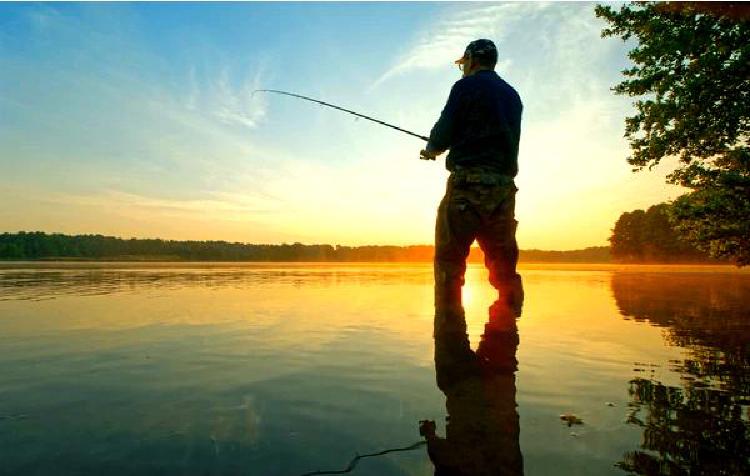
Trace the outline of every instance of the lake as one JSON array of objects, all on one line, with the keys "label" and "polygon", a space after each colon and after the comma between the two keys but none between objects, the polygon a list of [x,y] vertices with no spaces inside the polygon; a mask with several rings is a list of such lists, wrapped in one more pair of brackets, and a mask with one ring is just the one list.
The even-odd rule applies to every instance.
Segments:
[{"label": "lake", "polygon": [[[430,264],[169,263],[4,263],[0,272],[0,473],[32,475],[303,475],[350,469],[353,475],[433,475],[437,464],[472,474],[581,475],[632,474],[750,474],[750,272],[729,267],[682,266],[520,265],[526,297],[521,317],[497,326],[487,311],[496,297],[483,266],[470,265],[463,296],[469,343],[433,341],[433,271]],[[436,423],[429,450],[420,434],[420,420]]]}]

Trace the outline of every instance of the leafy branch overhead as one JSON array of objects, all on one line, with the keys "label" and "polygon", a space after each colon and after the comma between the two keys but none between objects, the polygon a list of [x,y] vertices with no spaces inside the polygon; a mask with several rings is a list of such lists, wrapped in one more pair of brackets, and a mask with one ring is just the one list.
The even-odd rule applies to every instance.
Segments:
[{"label": "leafy branch overhead", "polygon": [[619,36],[624,40],[635,39],[639,42],[628,54],[635,66],[622,72],[626,79],[613,88],[618,95],[647,96],[634,102],[638,113],[626,119],[626,135],[630,141],[633,153],[628,162],[638,167],[653,165],[666,156],[678,155],[683,163],[716,158],[738,148],[747,148],[750,128],[748,97],[750,86],[750,28],[747,21],[739,21],[686,5],[683,9],[670,8],[666,5],[638,3],[624,6],[617,10],[610,6],[596,6],[596,14],[611,23],[602,33],[602,37]]},{"label": "leafy branch overhead", "polygon": [[602,31],[602,37],[618,37],[636,44],[628,54],[634,66],[623,71],[624,79],[612,89],[615,93],[635,97],[635,115],[625,118],[625,135],[630,144],[631,156],[626,160],[638,170],[653,167],[666,157],[678,157],[679,165],[668,177],[669,182],[690,188],[693,192],[679,198],[670,212],[676,228],[700,248],[716,256],[732,257],[741,265],[750,262],[750,123],[750,7],[740,3],[661,2],[633,2],[622,6],[598,5],[594,11],[609,24]]}]

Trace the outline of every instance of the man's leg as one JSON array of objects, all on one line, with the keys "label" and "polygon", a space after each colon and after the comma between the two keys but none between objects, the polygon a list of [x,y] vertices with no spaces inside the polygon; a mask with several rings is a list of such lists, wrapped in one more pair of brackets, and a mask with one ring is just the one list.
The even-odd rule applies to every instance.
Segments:
[{"label": "man's leg", "polygon": [[464,283],[464,276],[466,268],[466,261],[478,222],[478,218],[462,195],[460,190],[456,191],[450,184],[438,209],[436,224],[434,269],[435,281],[435,332],[450,331],[465,332],[466,328],[461,301],[461,290]]},{"label": "man's leg", "polygon": [[515,236],[517,224],[514,216],[515,200],[515,194],[511,193],[486,221],[478,232],[477,240],[485,256],[485,264],[489,271],[489,279],[491,283],[499,292],[499,300],[511,306],[519,316],[523,300],[523,289],[520,275],[516,271],[519,252]]}]

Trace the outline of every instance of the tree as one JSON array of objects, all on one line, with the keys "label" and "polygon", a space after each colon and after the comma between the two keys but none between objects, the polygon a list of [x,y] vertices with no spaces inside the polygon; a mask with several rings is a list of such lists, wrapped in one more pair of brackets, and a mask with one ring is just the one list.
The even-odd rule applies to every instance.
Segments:
[{"label": "tree", "polygon": [[687,187],[692,191],[678,198],[670,209],[670,217],[679,233],[698,247],[716,257],[730,257],[740,265],[750,264],[750,6],[737,3],[662,2],[634,2],[617,8],[603,4],[596,7],[596,15],[610,24],[602,32],[603,37],[620,37],[625,41],[635,39],[638,43],[628,54],[634,66],[623,71],[625,79],[612,89],[617,94],[639,97],[634,103],[637,113],[625,119],[625,136],[629,141],[632,155],[626,160],[638,170],[651,168],[667,157],[678,157],[679,165],[668,177],[669,182]]},{"label": "tree", "polygon": [[622,213],[615,225],[610,238],[612,256],[617,260],[628,261],[667,262],[706,261],[708,257],[682,238],[675,230],[668,218],[669,205],[664,203],[651,206],[648,210],[637,210]]},{"label": "tree", "polygon": [[610,238],[612,256],[619,259],[634,260],[641,260],[644,247],[642,236],[642,229],[645,213],[643,210],[635,210],[632,212],[624,212],[619,218],[616,223]]}]

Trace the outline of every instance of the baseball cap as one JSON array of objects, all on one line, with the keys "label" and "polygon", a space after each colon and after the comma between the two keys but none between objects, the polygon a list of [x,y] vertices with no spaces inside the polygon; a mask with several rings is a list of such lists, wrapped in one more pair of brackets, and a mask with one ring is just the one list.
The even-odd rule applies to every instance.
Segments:
[{"label": "baseball cap", "polygon": [[479,39],[473,41],[468,44],[462,57],[453,62],[457,64],[461,63],[468,55],[474,58],[484,57],[496,62],[498,54],[495,44],[490,39]]}]

